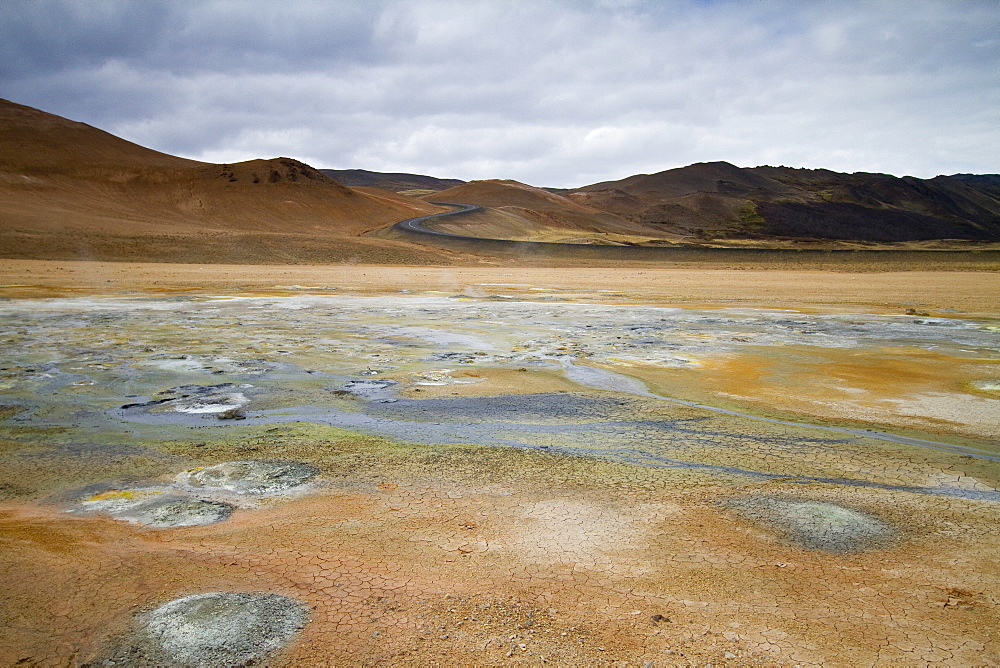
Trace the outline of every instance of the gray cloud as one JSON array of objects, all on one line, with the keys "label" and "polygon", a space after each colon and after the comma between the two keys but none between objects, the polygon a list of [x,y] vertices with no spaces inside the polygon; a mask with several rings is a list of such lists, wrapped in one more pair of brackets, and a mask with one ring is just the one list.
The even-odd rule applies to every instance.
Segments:
[{"label": "gray cloud", "polygon": [[0,20],[0,96],[89,123],[157,150],[218,162],[288,154],[318,166],[418,172],[458,178],[513,178],[541,185],[577,185],[708,160],[727,160],[741,165],[776,164],[928,176],[959,171],[997,172],[1000,138],[995,110],[1000,107],[1000,8],[992,0],[960,2],[729,2],[445,0],[326,2],[62,2],[8,0]]}]

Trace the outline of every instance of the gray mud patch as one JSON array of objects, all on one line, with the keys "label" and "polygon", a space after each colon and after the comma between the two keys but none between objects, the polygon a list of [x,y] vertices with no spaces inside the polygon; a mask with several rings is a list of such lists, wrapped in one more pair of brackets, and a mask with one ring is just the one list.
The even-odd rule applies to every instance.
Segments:
[{"label": "gray mud patch", "polygon": [[806,549],[841,554],[846,554],[887,547],[894,542],[898,534],[895,528],[869,513],[826,501],[822,501],[768,497],[755,497],[727,501],[724,505],[755,524],[773,532],[795,545]]},{"label": "gray mud patch", "polygon": [[115,518],[131,521],[158,528],[169,528],[189,526],[200,526],[227,520],[235,509],[232,505],[226,503],[201,499],[173,498],[160,500],[141,505],[130,512],[123,513]]},{"label": "gray mud patch", "polygon": [[156,397],[148,401],[123,405],[120,409],[140,409],[153,412],[170,411],[192,414],[224,414],[242,410],[251,402],[241,390],[252,387],[246,384],[237,386],[231,383],[215,385],[186,385],[172,388],[156,395]]},{"label": "gray mud patch", "polygon": [[343,392],[356,397],[372,401],[378,401],[385,402],[394,401],[395,391],[394,386],[398,385],[397,381],[386,379],[365,379],[348,381],[339,392]]},{"label": "gray mud patch", "polygon": [[459,420],[471,423],[523,423],[546,424],[570,421],[589,421],[630,420],[649,416],[649,411],[655,411],[656,406],[629,398],[608,397],[574,393],[527,393],[481,397],[448,397],[429,399],[401,399],[390,404],[369,407],[366,412],[374,416],[400,420],[431,422],[453,422]]},{"label": "gray mud patch", "polygon": [[117,520],[126,521],[156,528],[171,528],[212,524],[228,519],[236,508],[232,505],[224,502],[192,498],[172,493],[169,489],[155,488],[121,490],[113,489],[94,494],[80,503],[80,508],[83,512],[106,514]]},{"label": "gray mud patch", "polygon": [[188,470],[178,475],[177,482],[188,488],[225,491],[237,494],[266,494],[284,491],[304,484],[316,476],[320,471],[315,467],[301,462],[283,462],[252,460],[226,462],[207,467]]},{"label": "gray mud patch", "polygon": [[258,497],[299,488],[318,474],[319,469],[311,465],[293,461],[270,461],[244,460],[225,462],[207,467],[190,469],[177,475],[174,485],[157,485],[145,487],[118,488],[102,485],[93,486],[86,495],[75,497],[75,507],[69,511],[87,514],[104,514],[116,519],[158,528],[168,528],[211,524],[228,519],[238,506],[246,505],[247,497]]},{"label": "gray mud patch", "polygon": [[284,647],[308,621],[306,606],[296,600],[275,594],[214,592],[192,595],[171,601],[139,617],[135,627],[103,661],[91,665],[108,665],[190,667],[243,666],[255,664]]}]

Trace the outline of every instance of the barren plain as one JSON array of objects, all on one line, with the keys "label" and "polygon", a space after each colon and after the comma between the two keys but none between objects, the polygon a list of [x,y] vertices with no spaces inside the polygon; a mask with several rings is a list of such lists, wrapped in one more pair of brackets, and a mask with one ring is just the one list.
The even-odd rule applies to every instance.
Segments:
[{"label": "barren plain", "polygon": [[998,301],[1000,277],[995,271],[851,272],[633,266],[599,268],[179,265],[5,260],[0,269],[0,546],[0,585],[3,589],[0,665],[508,665],[870,665],[999,663],[1000,390]]}]

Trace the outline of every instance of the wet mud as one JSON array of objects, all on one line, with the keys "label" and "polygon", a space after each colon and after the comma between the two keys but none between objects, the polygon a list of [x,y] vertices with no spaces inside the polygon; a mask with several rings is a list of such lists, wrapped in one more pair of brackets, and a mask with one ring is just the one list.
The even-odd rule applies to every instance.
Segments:
[{"label": "wet mud", "polygon": [[[988,319],[660,308],[423,295],[366,298],[316,295],[296,297],[91,298],[0,302],[0,555],[0,582],[5,588],[0,664],[197,665],[535,664],[591,665],[716,663],[780,665],[836,663],[997,663],[1000,453],[993,439],[998,326]],[[734,397],[784,385],[790,393],[826,358],[836,378],[821,399],[845,412],[871,393],[853,421],[838,422],[796,410],[776,411]],[[895,391],[856,370],[888,350],[902,383]],[[931,358],[961,361],[951,374],[922,373]],[[741,358],[754,373],[717,379]]]}]

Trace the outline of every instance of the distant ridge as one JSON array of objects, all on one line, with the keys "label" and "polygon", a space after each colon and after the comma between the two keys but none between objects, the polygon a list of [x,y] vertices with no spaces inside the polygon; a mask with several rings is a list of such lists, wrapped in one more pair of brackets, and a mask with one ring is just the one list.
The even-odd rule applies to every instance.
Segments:
[{"label": "distant ridge", "polygon": [[984,174],[980,175],[972,174],[954,174],[950,178],[958,180],[972,187],[989,193],[1000,198],[1000,174]]},{"label": "distant ridge", "polygon": [[663,237],[617,215],[572,200],[560,194],[512,180],[492,179],[472,181],[438,192],[421,196],[424,200],[475,204],[488,208],[486,213],[457,218],[438,225],[439,229],[465,235],[532,241],[552,241],[587,244],[616,245],[647,241],[652,237]]},{"label": "distant ridge", "polygon": [[923,179],[868,173],[845,174],[822,169],[802,169],[766,166],[743,169],[727,162],[711,162],[599,183],[570,191],[566,196],[577,202],[618,215],[643,226],[706,239],[759,238],[846,240],[882,242],[922,241],[944,239],[979,241],[1000,241],[1000,175],[955,175]]},{"label": "distant ridge", "polygon": [[176,157],[134,144],[91,126],[0,99],[0,258],[101,259],[140,261],[261,263],[298,262],[453,263],[465,259],[425,241],[395,236],[390,229],[395,222],[444,210],[431,202],[463,202],[486,207],[472,215],[435,220],[439,230],[469,237],[600,246],[694,246],[706,248],[858,249],[884,243],[895,249],[977,249],[1000,242],[1000,175],[957,174],[930,179],[769,166],[742,168],[726,162],[703,163],[571,189],[544,189],[510,180],[459,181],[422,175],[361,170],[320,170],[288,157],[260,159],[231,164],[212,164]]},{"label": "distant ridge", "polygon": [[457,179],[443,179],[424,175],[405,173],[387,173],[370,171],[362,169],[348,169],[344,170],[328,169],[320,169],[321,172],[347,186],[356,187],[374,187],[395,192],[422,191],[440,191],[466,183]]}]

